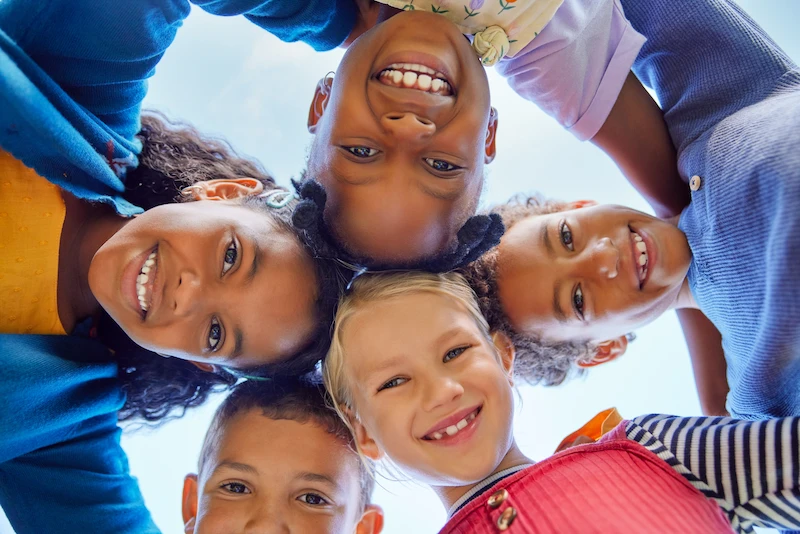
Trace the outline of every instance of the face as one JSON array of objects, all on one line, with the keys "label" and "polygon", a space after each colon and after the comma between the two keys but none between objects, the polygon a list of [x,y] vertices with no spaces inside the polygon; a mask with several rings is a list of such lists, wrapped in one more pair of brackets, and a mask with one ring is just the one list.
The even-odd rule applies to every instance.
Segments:
[{"label": "face", "polygon": [[345,326],[342,339],[347,353],[346,374],[353,389],[359,443],[366,453],[373,445],[415,479],[433,486],[453,487],[474,483],[488,476],[501,462],[512,445],[513,398],[508,373],[499,362],[492,342],[487,340],[465,308],[454,299],[426,292],[417,292],[378,303],[353,315]]},{"label": "face", "polygon": [[133,341],[154,352],[200,362],[238,367],[257,365],[286,358],[302,347],[313,330],[317,281],[312,262],[292,233],[281,228],[263,212],[240,205],[238,201],[201,201],[159,206],[147,211],[129,222],[100,248],[92,260],[89,275],[90,287],[97,300]]},{"label": "face", "polygon": [[309,159],[309,174],[322,183],[329,194],[325,217],[337,235],[355,252],[380,261],[409,261],[438,252],[451,242],[459,228],[476,209],[483,182],[483,165],[493,157],[496,116],[492,122],[486,73],[468,42],[455,25],[439,15],[416,11],[400,13],[361,36],[348,50],[339,67],[331,87],[323,83],[313,103],[308,128],[316,135]]},{"label": "face", "polygon": [[314,422],[302,423],[291,420],[275,420],[264,417],[258,408],[233,417],[225,427],[199,478],[188,477],[185,486],[184,509],[185,531],[197,534],[234,534],[275,532],[304,534],[329,533],[354,534],[362,518],[358,458],[345,444]]},{"label": "face", "polygon": [[622,335],[650,322],[672,306],[684,282],[692,258],[685,235],[673,224],[625,207],[606,205],[593,206],[551,214],[532,216],[522,220],[508,230],[499,245],[497,287],[504,312],[516,330],[554,340],[602,341]]}]

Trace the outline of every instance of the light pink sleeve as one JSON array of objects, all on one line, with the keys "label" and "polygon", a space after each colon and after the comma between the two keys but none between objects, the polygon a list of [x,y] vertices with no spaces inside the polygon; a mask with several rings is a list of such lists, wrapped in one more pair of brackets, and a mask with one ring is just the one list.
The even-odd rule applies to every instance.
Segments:
[{"label": "light pink sleeve", "polygon": [[554,17],[536,38],[514,57],[504,59],[495,67],[516,93],[538,106],[581,140],[591,139],[604,123],[645,40],[644,36],[635,31],[625,17],[618,0],[565,0]]}]

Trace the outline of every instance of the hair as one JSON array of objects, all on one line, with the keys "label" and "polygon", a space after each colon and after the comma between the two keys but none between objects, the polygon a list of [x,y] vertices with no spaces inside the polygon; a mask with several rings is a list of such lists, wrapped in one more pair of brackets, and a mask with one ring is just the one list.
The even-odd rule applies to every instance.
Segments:
[{"label": "hair", "polygon": [[[312,422],[322,428],[335,439],[348,446],[356,454],[353,437],[350,431],[330,405],[326,392],[317,375],[307,375],[292,379],[283,379],[264,381],[246,381],[236,386],[217,410],[204,440],[199,460],[198,471],[202,475],[225,427],[236,416],[258,408],[264,417],[274,420],[291,420],[302,424]],[[369,464],[358,461],[360,492],[360,507],[362,511],[370,502],[374,488],[374,480]]]},{"label": "hair", "polygon": [[[592,356],[587,341],[549,342],[538,336],[520,333],[513,327],[504,312],[498,294],[497,284],[498,264],[498,249],[494,248],[480,258],[460,270],[475,293],[481,310],[487,321],[491,330],[501,332],[507,336],[513,344],[516,352],[514,372],[516,376],[532,384],[542,384],[548,386],[558,385],[571,378],[584,374],[585,370],[576,365],[580,362],[588,362]],[[567,203],[546,199],[537,195],[527,196],[518,194],[506,203],[493,207],[491,212],[500,216],[508,230],[523,219],[533,216],[559,212],[568,209]]]},{"label": "hair", "polygon": [[[210,393],[231,388],[242,375],[257,376],[295,375],[310,371],[326,353],[330,340],[329,321],[348,278],[334,262],[318,259],[291,224],[291,216],[299,201],[293,198],[285,207],[275,208],[267,206],[265,198],[252,196],[241,201],[243,205],[272,217],[278,226],[297,235],[306,250],[314,259],[317,288],[315,307],[317,326],[304,347],[290,359],[239,371],[220,368],[213,372],[202,371],[189,362],[176,358],[164,358],[135,344],[107,314],[103,313],[97,324],[98,338],[113,350],[119,364],[121,385],[127,401],[119,413],[119,420],[138,419],[155,424],[167,418],[181,417],[187,409],[204,403]],[[259,180],[267,190],[282,189],[258,163],[240,156],[223,140],[206,137],[188,124],[170,121],[162,113],[149,111],[142,116],[142,126],[139,136],[143,144],[138,167],[128,171],[124,198],[146,210],[162,204],[188,201],[181,189],[202,180],[249,178]]]},{"label": "hair", "polygon": [[[355,279],[350,290],[341,300],[335,316],[331,345],[327,356],[323,363],[323,378],[334,408],[353,433],[351,415],[357,417],[357,410],[353,403],[352,386],[347,379],[344,363],[346,351],[343,342],[343,332],[350,318],[373,303],[414,293],[425,292],[440,295],[454,299],[462,304],[475,322],[482,334],[491,344],[491,339],[489,325],[480,310],[475,294],[462,276],[456,273],[435,274],[419,271],[363,275]],[[500,354],[496,355],[500,365]]]},{"label": "hair", "polygon": [[492,214],[471,216],[457,232],[455,241],[451,247],[435,255],[404,263],[384,263],[356,253],[348,248],[345,242],[339,239],[325,221],[324,213],[328,195],[320,183],[303,173],[298,181],[292,182],[301,200],[294,214],[292,222],[318,257],[338,258],[340,262],[355,271],[367,271],[374,272],[391,269],[407,269],[422,270],[437,273],[450,271],[475,260],[487,251],[498,244],[504,232],[504,227],[499,215]]}]

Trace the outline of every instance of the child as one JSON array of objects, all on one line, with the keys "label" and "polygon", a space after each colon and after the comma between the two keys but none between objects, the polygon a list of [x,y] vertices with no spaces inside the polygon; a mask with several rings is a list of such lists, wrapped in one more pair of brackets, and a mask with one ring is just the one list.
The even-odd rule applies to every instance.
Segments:
[{"label": "child", "polygon": [[384,518],[381,509],[370,502],[374,481],[373,475],[352,447],[352,437],[348,429],[326,404],[323,386],[301,380],[282,381],[247,381],[236,387],[218,409],[205,438],[196,474],[187,474],[184,484],[182,510],[186,533],[225,532],[260,532],[268,527],[285,532],[317,533],[380,534]]},{"label": "child", "polygon": [[450,533],[510,531],[531,533],[560,532],[717,532],[748,531],[754,526],[796,528],[800,523],[793,504],[800,494],[798,470],[800,426],[796,417],[763,422],[746,422],[725,418],[686,418],[649,414],[620,424],[596,444],[576,446],[535,464],[519,450],[512,435],[514,346],[501,332],[491,333],[469,286],[459,275],[399,274],[358,277],[338,308],[331,350],[324,364],[325,383],[344,420],[352,426],[360,454],[376,460],[384,455],[414,478],[431,486],[448,510],[449,521],[441,531]]},{"label": "child", "polygon": [[662,214],[677,214],[689,200],[675,167],[675,154],[659,109],[629,70],[644,40],[627,22],[618,1],[532,0],[515,4],[508,2],[418,2],[384,0],[391,5],[409,10],[381,23],[353,43],[333,77],[320,81],[309,113],[309,129],[315,136],[308,162],[308,173],[326,188],[329,199],[323,215],[330,233],[356,262],[370,264],[415,263],[448,250],[458,229],[475,210],[483,179],[483,165],[495,157],[496,116],[491,109],[485,74],[469,45],[459,34],[491,27],[475,37],[472,44],[484,46],[490,33],[509,45],[490,45],[491,52],[511,50],[497,66],[515,90],[550,114],[580,139],[591,139],[612,156],[636,186]]}]

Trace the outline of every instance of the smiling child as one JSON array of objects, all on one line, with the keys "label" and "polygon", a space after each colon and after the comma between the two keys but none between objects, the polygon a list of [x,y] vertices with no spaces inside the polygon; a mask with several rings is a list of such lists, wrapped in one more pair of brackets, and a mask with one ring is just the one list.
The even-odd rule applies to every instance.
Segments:
[{"label": "smiling child", "polygon": [[[338,309],[330,353],[324,364],[325,383],[342,417],[352,427],[360,453],[376,461],[385,456],[411,477],[432,487],[448,511],[449,521],[441,532],[486,533],[509,529],[526,533],[575,532],[747,532],[754,526],[797,528],[800,518],[782,513],[800,494],[800,478],[797,474],[799,427],[796,417],[756,423],[723,418],[685,418],[651,414],[621,423],[597,443],[577,446],[535,464],[518,448],[512,433],[514,347],[503,333],[491,333],[466,280],[454,274],[401,273],[358,277]],[[745,454],[750,463],[738,461]]]},{"label": "smiling child", "polygon": [[380,534],[384,518],[380,508],[370,503],[374,482],[372,473],[351,447],[352,439],[349,430],[326,403],[322,385],[300,380],[282,381],[248,381],[236,387],[219,408],[207,433],[200,456],[198,474],[187,475],[184,482],[183,503],[184,533],[196,534],[263,532],[266,528],[306,534]]}]

